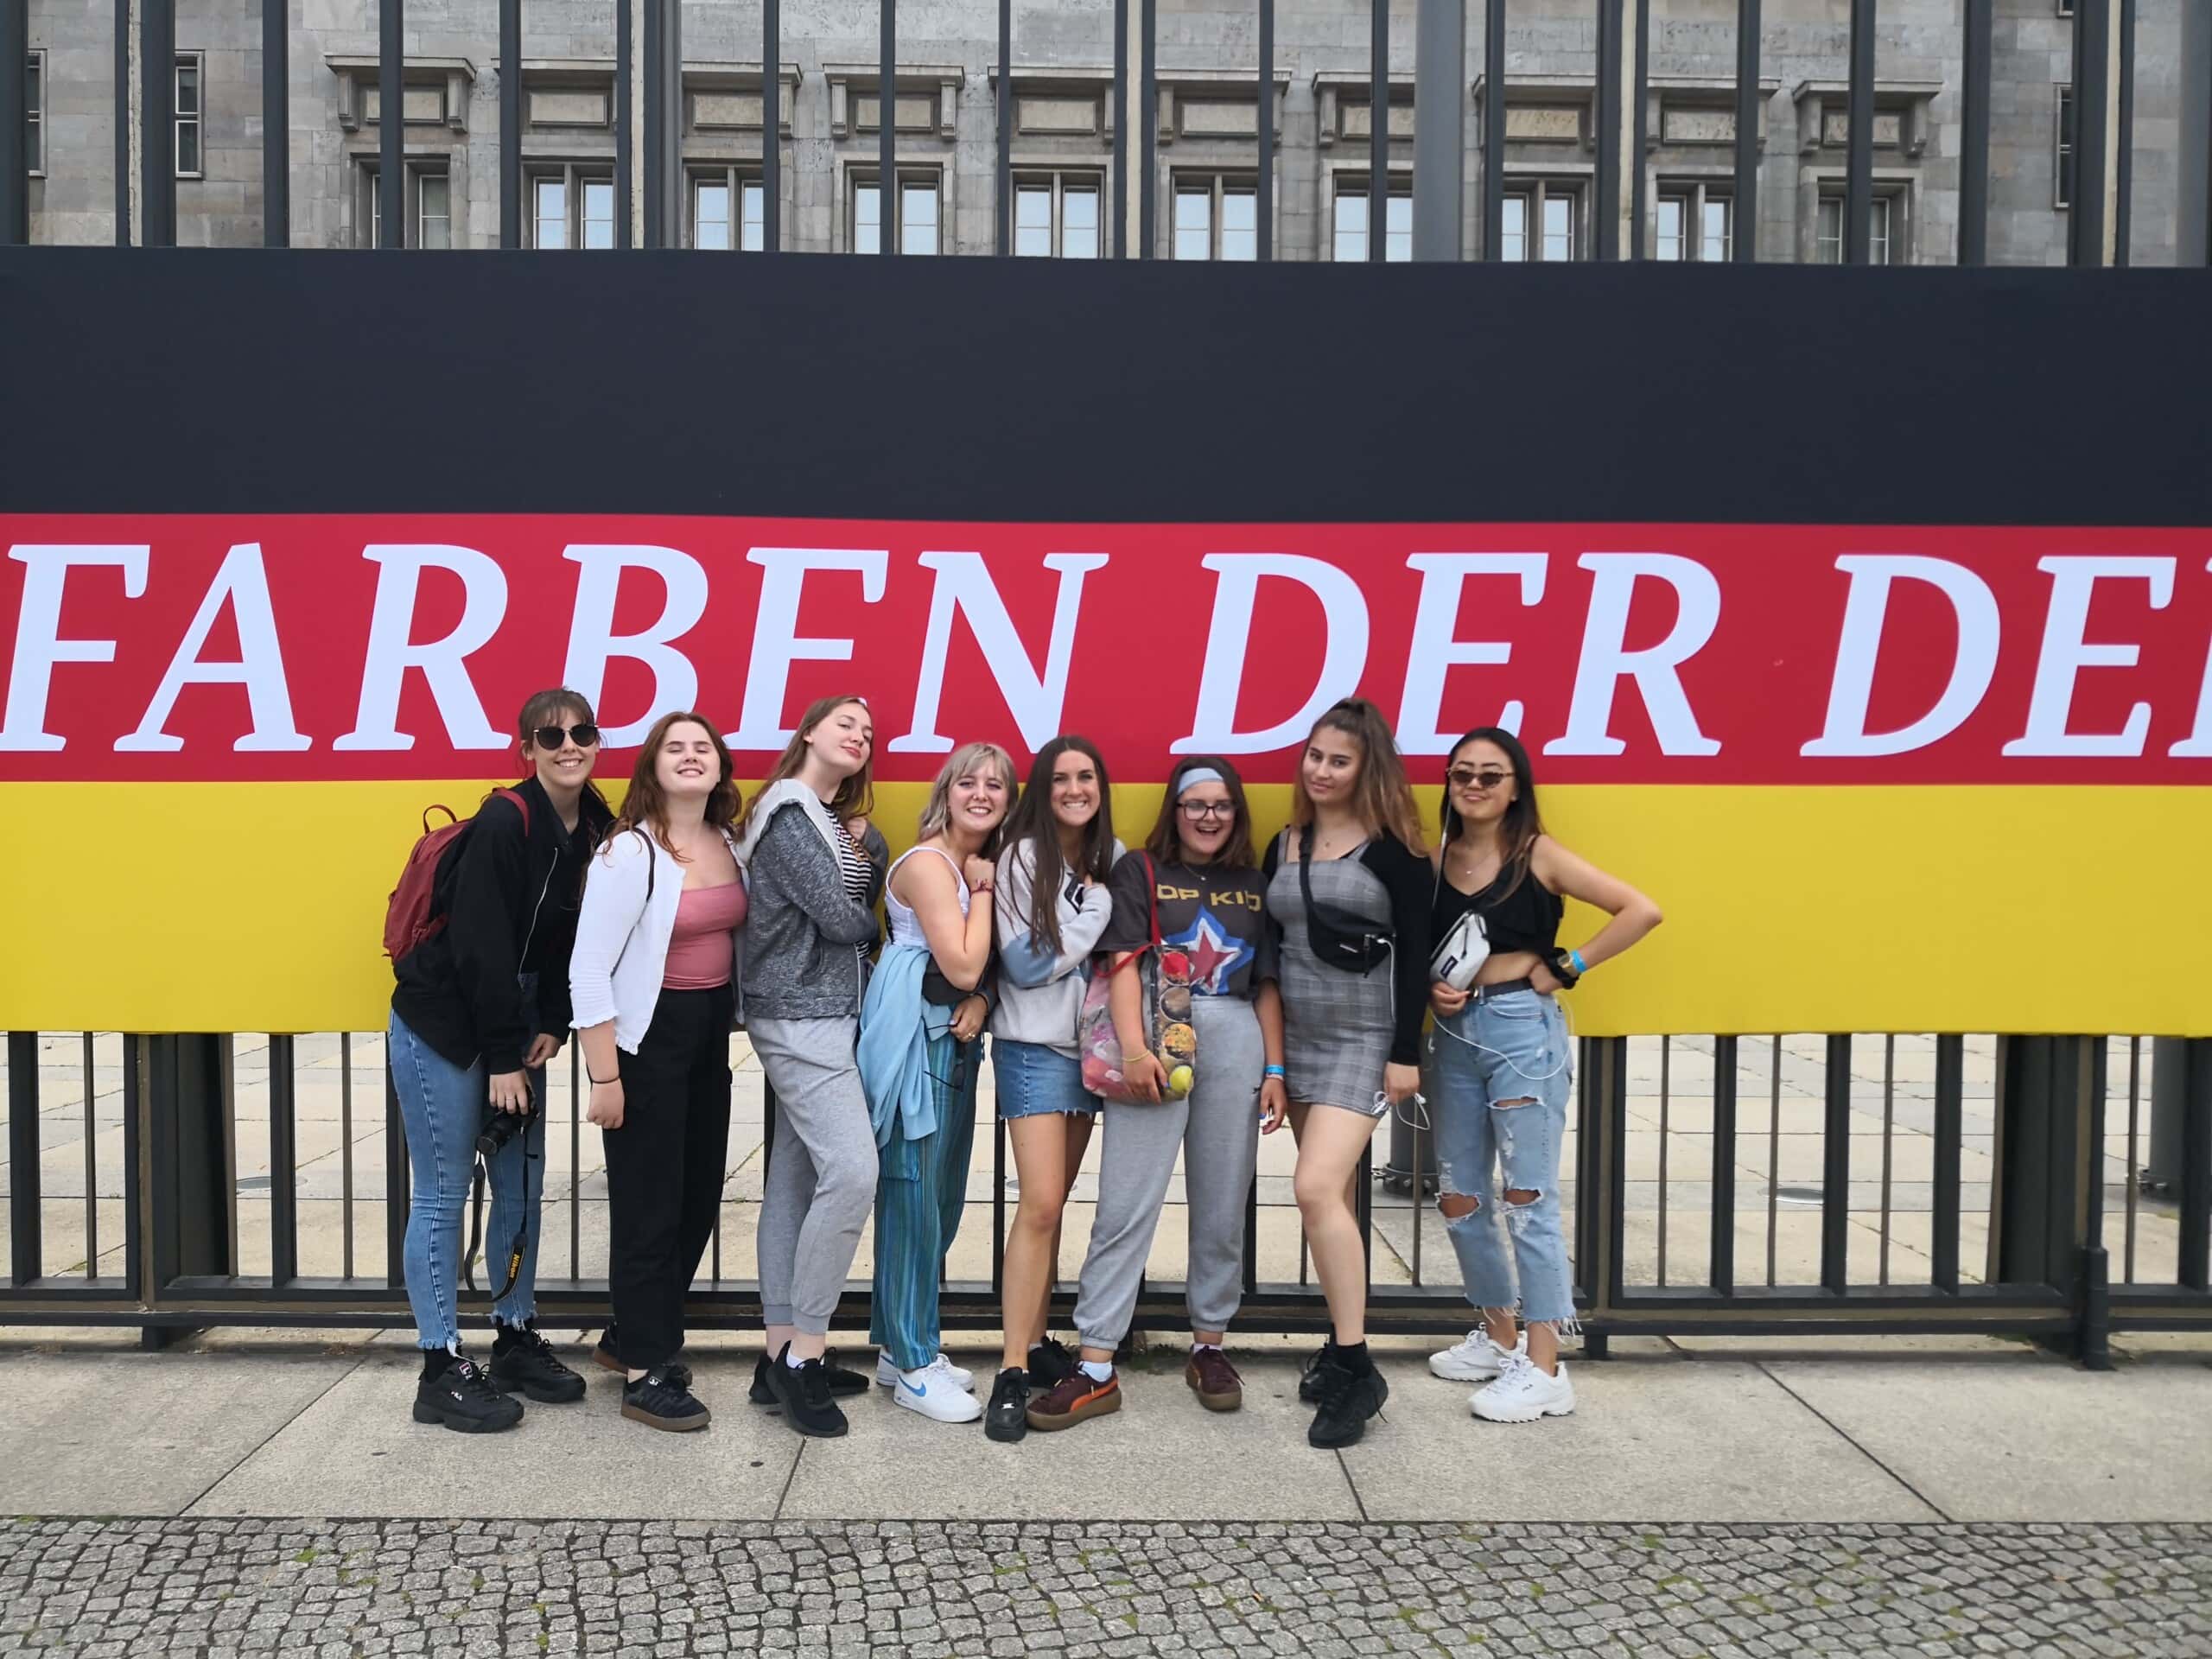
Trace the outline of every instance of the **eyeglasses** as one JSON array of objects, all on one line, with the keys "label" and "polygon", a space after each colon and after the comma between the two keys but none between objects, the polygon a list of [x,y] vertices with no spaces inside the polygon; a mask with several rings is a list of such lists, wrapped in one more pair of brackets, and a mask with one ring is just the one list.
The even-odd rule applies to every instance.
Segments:
[{"label": "eyeglasses", "polygon": [[1201,823],[1212,818],[1233,819],[1235,808],[1232,802],[1202,802],[1185,800],[1178,802],[1178,809],[1184,818],[1194,823]]},{"label": "eyeglasses", "polygon": [[577,747],[587,748],[597,746],[601,740],[600,728],[588,721],[566,728],[557,725],[548,725],[537,728],[534,734],[537,744],[542,749],[556,750],[571,738]]},{"label": "eyeglasses", "polygon": [[1452,788],[1459,789],[1478,784],[1484,791],[1494,790],[1514,775],[1510,771],[1497,768],[1486,768],[1478,771],[1470,767],[1452,768],[1446,776]]}]

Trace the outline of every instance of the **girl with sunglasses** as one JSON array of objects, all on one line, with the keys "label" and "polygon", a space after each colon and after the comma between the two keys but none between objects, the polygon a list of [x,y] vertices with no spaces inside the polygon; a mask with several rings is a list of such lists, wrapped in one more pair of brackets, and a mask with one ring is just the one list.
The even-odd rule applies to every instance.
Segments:
[{"label": "girl with sunglasses", "polygon": [[[556,687],[531,696],[517,720],[524,776],[512,792],[488,798],[436,871],[430,917],[445,924],[397,961],[388,1030],[389,1073],[400,1105],[412,1176],[404,1250],[405,1281],[423,1358],[413,1418],[468,1433],[505,1429],[522,1418],[517,1391],[539,1402],[582,1399],[583,1379],[559,1361],[534,1328],[537,1201],[527,1193],[530,1165],[543,1168],[544,1071],[569,1030],[569,967],[585,864],[614,816],[590,779],[601,741],[589,702],[575,691]],[[492,1308],[496,1334],[488,1372],[461,1353],[458,1325],[461,1224],[486,1110],[519,1116],[523,1125],[488,1161],[493,1262],[506,1262],[514,1241],[522,1246],[519,1268]]]},{"label": "girl with sunglasses", "polygon": [[[1466,1295],[1484,1320],[1462,1343],[1430,1358],[1432,1372],[1449,1380],[1486,1383],[1470,1400],[1473,1414],[1495,1422],[1528,1422],[1573,1411],[1574,1392],[1558,1350],[1560,1335],[1576,1331],[1571,1272],[1557,1187],[1571,1083],[1571,1036],[1555,995],[1639,941],[1662,920],[1658,906],[1637,890],[1571,852],[1544,832],[1527,750],[1510,732],[1484,727],[1462,737],[1448,760],[1432,923],[1435,938],[1446,939],[1471,915],[1481,927],[1481,942],[1456,947],[1462,957],[1488,950],[1465,989],[1437,979],[1429,991],[1437,1021],[1430,1046],[1441,1213],[1460,1266]],[[1606,925],[1578,949],[1558,946],[1565,895],[1606,912]]]}]

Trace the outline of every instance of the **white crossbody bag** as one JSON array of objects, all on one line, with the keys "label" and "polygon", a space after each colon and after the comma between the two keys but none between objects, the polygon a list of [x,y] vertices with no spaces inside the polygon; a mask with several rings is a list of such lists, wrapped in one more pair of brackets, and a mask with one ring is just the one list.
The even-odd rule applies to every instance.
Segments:
[{"label": "white crossbody bag", "polygon": [[1462,914],[1437,944],[1432,957],[1432,978],[1463,993],[1471,988],[1491,950],[1482,916],[1471,910]]}]

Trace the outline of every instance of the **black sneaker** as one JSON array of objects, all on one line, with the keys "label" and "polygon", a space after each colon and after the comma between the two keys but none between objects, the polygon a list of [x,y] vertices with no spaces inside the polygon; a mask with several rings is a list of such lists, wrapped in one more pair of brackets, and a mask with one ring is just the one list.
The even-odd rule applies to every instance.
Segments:
[{"label": "black sneaker", "polygon": [[1026,1370],[1030,1383],[1040,1389],[1048,1389],[1075,1373],[1077,1363],[1075,1356],[1058,1340],[1048,1337],[1029,1348]]},{"label": "black sneaker", "polygon": [[1336,1448],[1355,1444],[1363,1437],[1368,1420],[1378,1414],[1388,1398],[1388,1382],[1367,1357],[1350,1360],[1333,1350],[1315,1370],[1320,1393],[1319,1407],[1308,1433],[1308,1444],[1318,1448]]},{"label": "black sneaker", "polygon": [[1322,1396],[1320,1378],[1324,1368],[1333,1363],[1337,1345],[1332,1334],[1325,1342],[1322,1347],[1308,1358],[1301,1371],[1298,1391],[1300,1401],[1308,1404],[1318,1404]]},{"label": "black sneaker", "polygon": [[689,1432],[707,1428],[711,1420],[709,1410],[690,1393],[687,1380],[679,1382],[676,1375],[681,1367],[665,1366],[649,1371],[642,1379],[625,1382],[621,1415],[658,1429],[673,1432]]},{"label": "black sneaker", "polygon": [[411,1414],[416,1423],[438,1424],[462,1433],[491,1433],[512,1428],[525,1414],[522,1403],[500,1392],[474,1362],[454,1351],[442,1366],[420,1380]]},{"label": "black sneaker", "polygon": [[1015,1442],[1023,1439],[1027,1431],[1028,1378],[1021,1369],[1008,1369],[999,1371],[985,1414],[985,1431],[988,1437],[997,1441]]},{"label": "black sneaker", "polygon": [[795,1369],[788,1365],[789,1344],[780,1355],[766,1362],[770,1384],[786,1421],[803,1435],[831,1438],[846,1435],[849,1426],[845,1414],[831,1397],[826,1368],[822,1359],[808,1360]]},{"label": "black sneaker", "polygon": [[[609,1324],[593,1351],[594,1362],[600,1367],[626,1379],[627,1368],[619,1357],[616,1343],[616,1326]],[[693,1385],[693,1373],[689,1366],[671,1360],[659,1369],[670,1380],[688,1391]]]},{"label": "black sneaker", "polygon": [[[867,1392],[868,1379],[862,1374],[836,1364],[835,1349],[826,1350],[821,1362],[830,1394],[834,1397],[856,1395]],[[764,1351],[759,1360],[748,1395],[749,1402],[772,1411],[780,1410],[780,1402],[769,1381],[770,1357]]]},{"label": "black sneaker", "polygon": [[507,1394],[520,1392],[538,1402],[560,1403],[582,1400],[586,1391],[584,1377],[558,1360],[546,1339],[536,1331],[534,1321],[519,1327],[499,1326],[488,1372],[493,1385]]}]

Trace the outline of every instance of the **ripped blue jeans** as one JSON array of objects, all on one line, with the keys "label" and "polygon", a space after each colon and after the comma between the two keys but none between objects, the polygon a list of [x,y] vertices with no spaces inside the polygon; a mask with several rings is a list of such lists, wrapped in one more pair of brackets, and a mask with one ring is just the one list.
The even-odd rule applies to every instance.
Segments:
[{"label": "ripped blue jeans", "polygon": [[[1463,1216],[1446,1216],[1446,1233],[1459,1259],[1466,1297],[1479,1310],[1515,1312],[1523,1322],[1574,1328],[1572,1273],[1558,1188],[1571,1083],[1571,1049],[1565,1015],[1554,997],[1525,989],[1471,1002],[1454,1019],[1439,1020],[1430,1040],[1431,1081],[1440,1194],[1473,1196],[1478,1206]],[[1517,1205],[1504,1198],[1506,1191],[1535,1192],[1533,1201]]]}]

